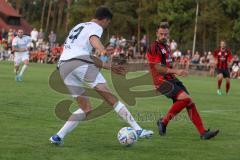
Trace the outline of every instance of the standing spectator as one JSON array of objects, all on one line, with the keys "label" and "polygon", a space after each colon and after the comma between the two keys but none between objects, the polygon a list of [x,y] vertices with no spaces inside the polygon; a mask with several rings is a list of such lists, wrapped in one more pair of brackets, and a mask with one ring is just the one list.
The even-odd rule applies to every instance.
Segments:
[{"label": "standing spectator", "polygon": [[133,35],[131,39],[131,44],[133,48],[133,53],[132,57],[135,57],[136,53],[137,45],[137,40],[135,36]]},{"label": "standing spectator", "polygon": [[170,48],[173,54],[174,51],[176,51],[177,47],[177,44],[173,38],[170,44]]},{"label": "standing spectator", "polygon": [[209,51],[207,57],[208,63],[209,73],[212,78],[214,76],[215,68],[215,62],[213,54],[212,55],[211,51]]},{"label": "standing spectator", "polygon": [[147,36],[145,35],[144,34],[140,42],[140,54],[141,58],[145,58],[144,54],[146,53],[147,49]]},{"label": "standing spectator", "polygon": [[8,32],[4,30],[6,29],[2,28],[1,32],[1,36],[3,40],[7,40],[8,38]]},{"label": "standing spectator", "polygon": [[17,32],[16,29],[13,29],[13,34],[15,38],[17,36]]},{"label": "standing spectator", "polygon": [[55,33],[52,31],[51,32],[48,37],[49,38],[50,48],[53,48],[56,42],[56,38],[57,38]]},{"label": "standing spectator", "polygon": [[32,30],[30,36],[31,34],[31,38],[33,45],[33,49],[35,50],[36,49],[36,45],[38,38],[38,32],[36,28],[32,28],[34,29]]},{"label": "standing spectator", "polygon": [[43,28],[41,28],[38,34],[37,48],[38,47],[42,48],[43,43],[44,41],[44,37],[45,35],[42,29]]},{"label": "standing spectator", "polygon": [[12,29],[9,29],[7,40],[8,44],[8,48],[11,48],[12,46],[12,42],[14,38],[14,34]]}]

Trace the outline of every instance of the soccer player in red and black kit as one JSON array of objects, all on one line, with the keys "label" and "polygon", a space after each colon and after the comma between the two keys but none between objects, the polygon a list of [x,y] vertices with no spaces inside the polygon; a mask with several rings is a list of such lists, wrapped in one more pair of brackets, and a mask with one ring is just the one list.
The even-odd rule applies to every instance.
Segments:
[{"label": "soccer player in red and black kit", "polygon": [[[150,67],[150,71],[153,77],[153,81],[156,88],[159,92],[165,94],[165,96],[173,100],[173,104],[170,108],[167,114],[162,118],[157,121],[157,125],[159,130],[159,134],[162,136],[166,134],[166,128],[170,120],[185,108],[186,108],[190,119],[196,127],[200,135],[201,139],[210,139],[218,134],[219,130],[210,131],[205,129],[202,122],[201,118],[198,112],[194,103],[189,95],[189,93],[181,81],[176,78],[176,75],[181,76],[186,76],[187,72],[184,70],[177,70],[172,68],[172,61],[170,48],[167,42],[169,35],[169,27],[168,22],[161,22],[157,30],[156,34],[158,39],[152,43],[147,53],[147,57],[149,61]],[[168,93],[164,93],[166,88],[168,88],[169,84],[172,86],[172,90]]]},{"label": "soccer player in red and black kit", "polygon": [[230,86],[230,77],[229,68],[228,66],[232,59],[232,55],[231,50],[226,48],[226,42],[222,40],[220,43],[220,48],[215,50],[214,53],[215,62],[217,70],[218,87],[217,94],[221,96],[222,94],[221,90],[221,86],[223,78],[227,79],[226,80],[226,94],[230,93],[229,92]]}]

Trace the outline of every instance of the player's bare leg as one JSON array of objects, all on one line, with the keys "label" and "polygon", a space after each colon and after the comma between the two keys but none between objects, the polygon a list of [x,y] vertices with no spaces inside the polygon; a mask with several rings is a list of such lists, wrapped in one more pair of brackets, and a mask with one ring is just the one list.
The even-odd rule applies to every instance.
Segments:
[{"label": "player's bare leg", "polygon": [[153,135],[153,132],[150,130],[146,130],[141,128],[135,120],[131,114],[128,110],[126,106],[115,97],[107,86],[106,84],[98,84],[95,88],[96,91],[104,98],[106,102],[112,106],[117,114],[133,128],[136,132],[140,138],[147,138]]},{"label": "player's bare leg", "polygon": [[219,74],[217,75],[218,87],[217,93],[220,97],[222,95],[221,88],[221,86],[223,78],[223,74]]},{"label": "player's bare leg", "polygon": [[159,134],[161,135],[165,135],[166,133],[166,128],[170,120],[185,108],[187,109],[188,115],[190,119],[197,129],[200,135],[201,139],[210,139],[217,135],[219,131],[219,130],[212,131],[208,130],[205,129],[200,116],[197,110],[196,106],[189,95],[187,93],[183,92],[177,96],[176,101],[169,110],[167,114],[161,119],[157,122],[157,123],[159,130]]},{"label": "player's bare leg", "polygon": [[230,78],[226,78],[226,94],[228,95],[229,94],[230,86]]}]

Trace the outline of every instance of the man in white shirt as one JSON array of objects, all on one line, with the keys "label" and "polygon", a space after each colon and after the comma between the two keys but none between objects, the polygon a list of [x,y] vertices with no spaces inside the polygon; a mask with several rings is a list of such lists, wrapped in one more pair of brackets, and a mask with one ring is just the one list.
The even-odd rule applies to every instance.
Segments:
[{"label": "man in white shirt", "polygon": [[[22,29],[19,29],[17,33],[17,36],[13,39],[12,44],[12,49],[14,52],[14,62],[16,78],[15,77],[16,81],[22,81],[23,74],[28,67],[29,63],[29,56],[28,45],[31,41],[31,38],[28,36],[23,35],[23,33],[24,33]],[[20,73],[18,73],[19,71],[19,67],[22,62],[24,63],[23,67],[21,69]]]},{"label": "man in white shirt", "polygon": [[50,137],[50,142],[56,144],[63,144],[63,140],[65,136],[73,130],[80,122],[87,118],[92,109],[89,99],[83,87],[84,84],[97,91],[98,94],[102,96],[105,101],[113,107],[117,114],[135,130],[139,138],[150,137],[153,133],[152,131],[143,129],[139,126],[130,113],[124,104],[117,99],[111,92],[107,85],[106,80],[100,72],[100,68],[110,70],[118,74],[124,74],[125,72],[124,68],[118,65],[114,65],[107,63],[103,62],[94,56],[92,52],[93,48],[100,53],[107,53],[103,45],[100,40],[104,29],[108,26],[113,16],[111,12],[108,8],[104,7],[99,7],[96,11],[93,19],[89,22],[77,24],[70,32],[65,42],[63,52],[60,58],[58,67],[59,67],[60,74],[65,84],[68,88],[73,97],[75,97],[79,105],[79,109],[72,114],[64,125],[55,136]]},{"label": "man in white shirt", "polygon": [[38,32],[36,28],[32,28],[34,29],[31,31],[31,39],[33,43],[34,47],[34,50],[36,48],[36,44],[38,40]]},{"label": "man in white shirt", "polygon": [[177,44],[173,39],[170,44],[170,48],[172,52],[176,51],[177,48]]}]

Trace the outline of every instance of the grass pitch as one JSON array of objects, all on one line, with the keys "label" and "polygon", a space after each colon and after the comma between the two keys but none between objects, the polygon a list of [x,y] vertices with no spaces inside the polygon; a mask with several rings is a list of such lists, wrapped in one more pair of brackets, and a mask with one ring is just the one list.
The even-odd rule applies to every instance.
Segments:
[{"label": "grass pitch", "polygon": [[[27,71],[23,82],[17,84],[14,80],[13,67],[11,63],[5,62],[0,62],[0,160],[104,160],[108,159],[115,160],[143,160],[147,159],[151,160],[155,159],[166,160],[239,160],[240,156],[240,107],[239,103],[240,91],[239,80],[232,80],[231,87],[231,92],[229,96],[224,95],[220,97],[216,95],[216,79],[207,77],[198,77],[192,76],[182,79],[198,107],[206,128],[220,128],[220,133],[215,139],[208,141],[202,141],[192,123],[188,120],[186,112],[182,112],[176,120],[171,121],[168,128],[166,137],[160,137],[157,132],[156,121],[159,113],[164,114],[171,104],[172,101],[162,96],[150,98],[141,98],[137,99],[137,103],[135,107],[129,106],[130,110],[139,122],[142,127],[152,129],[155,133],[151,139],[147,139],[141,140],[131,147],[123,147],[118,142],[116,136],[119,129],[127,125],[119,119],[113,111],[100,118],[86,122],[81,123],[71,134],[66,137],[64,146],[59,147],[49,144],[48,138],[57,132],[65,122],[57,118],[54,112],[55,106],[58,102],[64,99],[71,99],[69,96],[58,93],[51,89],[48,84],[48,79],[51,73],[55,69],[55,65],[31,64],[29,70]],[[105,77],[109,80],[109,72],[104,72]],[[130,76],[136,76],[140,73],[130,73]],[[94,100],[93,105],[98,103]]]}]

